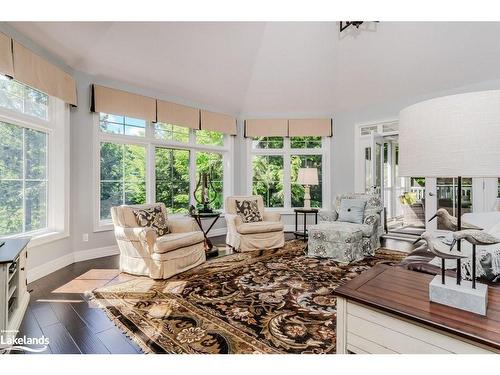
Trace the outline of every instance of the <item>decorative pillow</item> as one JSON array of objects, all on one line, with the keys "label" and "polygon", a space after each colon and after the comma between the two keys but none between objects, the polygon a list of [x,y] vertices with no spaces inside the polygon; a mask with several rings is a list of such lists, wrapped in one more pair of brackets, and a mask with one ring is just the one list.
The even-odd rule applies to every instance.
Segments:
[{"label": "decorative pillow", "polygon": [[165,215],[160,206],[155,206],[150,208],[139,209],[133,210],[135,216],[139,225],[143,227],[149,227],[154,228],[158,236],[163,236],[169,233],[167,222]]},{"label": "decorative pillow", "polygon": [[338,216],[338,221],[355,223],[359,224],[363,224],[364,214],[366,204],[366,200],[356,199],[341,199],[340,206]]},{"label": "decorative pillow", "polygon": [[241,218],[244,223],[259,222],[264,220],[260,212],[258,207],[257,200],[241,200],[243,201],[236,200],[236,212]]}]

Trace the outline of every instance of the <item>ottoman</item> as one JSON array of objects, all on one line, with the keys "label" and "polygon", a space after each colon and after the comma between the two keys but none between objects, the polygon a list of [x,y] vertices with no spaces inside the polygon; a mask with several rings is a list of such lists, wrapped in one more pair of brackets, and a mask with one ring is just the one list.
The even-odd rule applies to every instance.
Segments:
[{"label": "ottoman", "polygon": [[322,222],[322,223],[309,227],[308,248],[308,256],[331,258],[339,262],[348,263],[363,259],[364,255],[363,250],[363,232],[359,229],[354,229],[350,226],[345,226],[340,222]]}]

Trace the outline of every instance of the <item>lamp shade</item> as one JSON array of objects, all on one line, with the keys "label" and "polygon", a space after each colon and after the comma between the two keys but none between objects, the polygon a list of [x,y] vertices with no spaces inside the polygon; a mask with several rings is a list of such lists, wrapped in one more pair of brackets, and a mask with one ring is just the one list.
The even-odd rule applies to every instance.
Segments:
[{"label": "lamp shade", "polygon": [[400,112],[399,121],[399,176],[444,177],[462,176],[467,177],[495,177],[500,176],[500,89],[490,91],[474,92],[437,98],[419,103],[406,108]]},{"label": "lamp shade", "polygon": [[301,185],[317,185],[319,184],[318,179],[318,173],[317,168],[300,168],[298,172],[297,183]]}]

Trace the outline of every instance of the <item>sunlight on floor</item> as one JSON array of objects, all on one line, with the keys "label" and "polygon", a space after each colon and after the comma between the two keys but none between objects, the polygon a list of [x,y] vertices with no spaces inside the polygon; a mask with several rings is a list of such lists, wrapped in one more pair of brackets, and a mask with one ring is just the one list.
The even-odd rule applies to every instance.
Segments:
[{"label": "sunlight on floor", "polygon": [[54,290],[53,293],[84,293],[103,286],[109,283],[119,276],[120,272],[116,269],[92,269]]}]

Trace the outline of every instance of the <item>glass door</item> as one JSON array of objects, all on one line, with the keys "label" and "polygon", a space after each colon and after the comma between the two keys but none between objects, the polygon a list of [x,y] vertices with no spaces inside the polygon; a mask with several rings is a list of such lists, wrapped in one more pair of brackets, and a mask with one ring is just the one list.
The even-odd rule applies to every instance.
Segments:
[{"label": "glass door", "polygon": [[[444,226],[435,219],[430,222],[428,220],[435,214],[438,209],[444,209],[452,216],[457,217],[458,200],[457,197],[458,192],[457,177],[440,177],[438,178],[426,178],[426,189],[427,193],[426,200],[426,210],[425,214],[426,218],[426,229],[431,230],[447,230]],[[473,178],[462,178],[462,189],[461,193],[462,197],[462,215],[469,212],[473,212]]]}]

